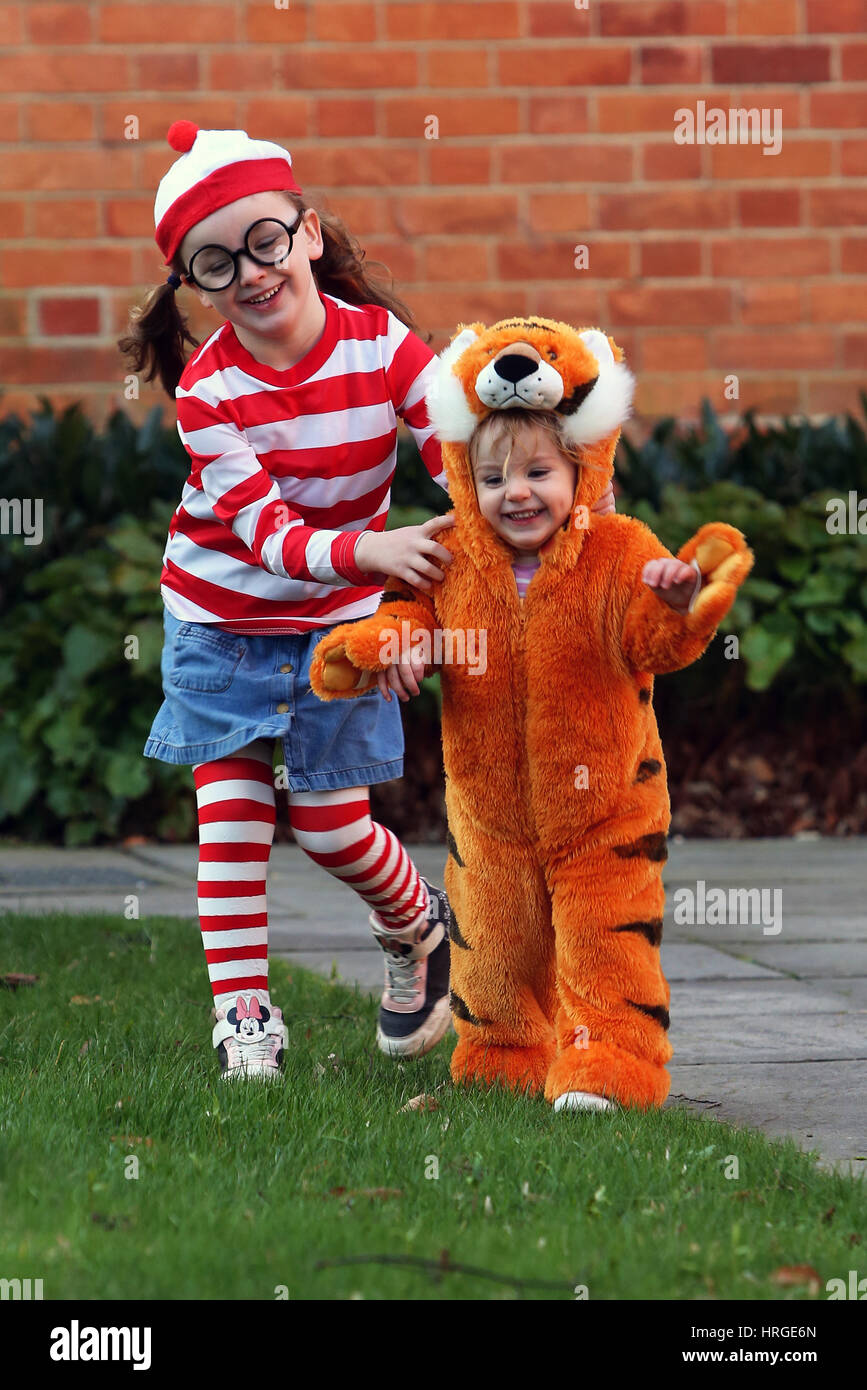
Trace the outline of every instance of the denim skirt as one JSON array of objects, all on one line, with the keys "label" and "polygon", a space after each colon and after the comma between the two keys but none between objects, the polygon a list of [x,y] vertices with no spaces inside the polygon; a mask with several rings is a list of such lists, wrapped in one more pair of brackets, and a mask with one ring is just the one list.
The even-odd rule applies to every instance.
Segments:
[{"label": "denim skirt", "polygon": [[233,634],[206,624],[178,620],[165,609],[161,666],[164,697],[143,750],[145,756],[176,764],[193,764],[217,760],[237,752],[257,739],[281,739],[288,787],[293,791],[316,791],[371,784],[399,778],[403,772],[404,739],[399,700],[386,701],[377,688],[351,699],[322,701],[313,693],[308,676],[314,648],[330,628],[318,628],[308,633],[271,636]]}]

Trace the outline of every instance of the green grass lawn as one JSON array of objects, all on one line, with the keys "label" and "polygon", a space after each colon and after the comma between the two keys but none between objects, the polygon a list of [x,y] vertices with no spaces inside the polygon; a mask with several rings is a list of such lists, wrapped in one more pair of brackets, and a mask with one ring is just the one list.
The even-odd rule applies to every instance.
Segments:
[{"label": "green grass lawn", "polygon": [[[210,996],[197,926],[171,917],[120,924],[109,916],[14,916],[0,916],[0,969],[38,974],[36,986],[0,992],[0,1277],[43,1278],[45,1299],[272,1299],[281,1285],[292,1299],[573,1299],[575,1286],[586,1285],[590,1299],[826,1299],[824,1282],[864,1263],[865,1183],[825,1172],[796,1147],[673,1109],[651,1114],[556,1114],[544,1103],[494,1091],[453,1089],[447,1075],[452,1034],[428,1058],[397,1064],[379,1054],[374,1039],[376,1003],[352,990],[273,960],[270,989],[290,1028],[284,1082],[223,1086],[211,1041]],[[819,1291],[773,1281],[776,1269],[812,1265],[822,1282]],[[403,1112],[405,1102],[422,1092],[436,1095],[437,1110]],[[438,1270],[443,1261],[498,1276]],[[358,1258],[396,1256],[399,1264]]]}]

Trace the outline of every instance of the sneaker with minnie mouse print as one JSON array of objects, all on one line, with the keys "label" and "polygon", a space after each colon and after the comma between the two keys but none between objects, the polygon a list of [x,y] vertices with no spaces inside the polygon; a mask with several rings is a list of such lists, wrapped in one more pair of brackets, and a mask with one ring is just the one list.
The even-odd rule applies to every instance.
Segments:
[{"label": "sneaker with minnie mouse print", "polygon": [[225,1005],[216,1011],[212,1039],[220,1060],[222,1081],[230,1081],[244,1076],[270,1080],[278,1076],[282,1066],[284,1049],[288,1044],[288,1034],[280,1008],[263,1005],[255,994],[245,999],[241,994],[230,1008]]}]

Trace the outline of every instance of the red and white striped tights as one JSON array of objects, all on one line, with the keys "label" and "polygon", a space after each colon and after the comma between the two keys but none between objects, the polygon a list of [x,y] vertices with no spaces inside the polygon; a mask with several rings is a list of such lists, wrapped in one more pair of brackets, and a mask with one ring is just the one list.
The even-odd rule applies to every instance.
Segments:
[{"label": "red and white striped tights", "polygon": [[[236,999],[238,993],[254,993],[268,1006],[268,923],[266,882],[276,817],[271,745],[261,739],[233,756],[193,766],[199,826],[198,910],[215,1007]],[[428,897],[415,866],[393,833],[370,818],[368,787],[363,786],[335,791],[288,793],[290,823],[299,846],[322,868],[352,886],[388,929],[398,931],[424,920]]]}]

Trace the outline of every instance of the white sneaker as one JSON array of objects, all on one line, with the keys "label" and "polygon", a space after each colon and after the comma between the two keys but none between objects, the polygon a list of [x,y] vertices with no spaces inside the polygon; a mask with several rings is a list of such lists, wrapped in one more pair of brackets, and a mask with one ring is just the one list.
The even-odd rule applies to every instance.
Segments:
[{"label": "white sneaker", "polygon": [[280,1008],[262,1005],[254,994],[249,1000],[239,995],[234,1005],[221,1007],[215,1014],[216,1020],[212,1035],[213,1044],[217,1049],[221,1067],[221,1080],[228,1081],[241,1077],[271,1080],[278,1077],[282,1065],[284,1049],[288,1044],[288,1034]]},{"label": "white sneaker", "polygon": [[556,1099],[553,1106],[555,1111],[570,1110],[613,1110],[617,1107],[614,1102],[604,1096],[576,1091],[572,1091],[563,1094]]}]

